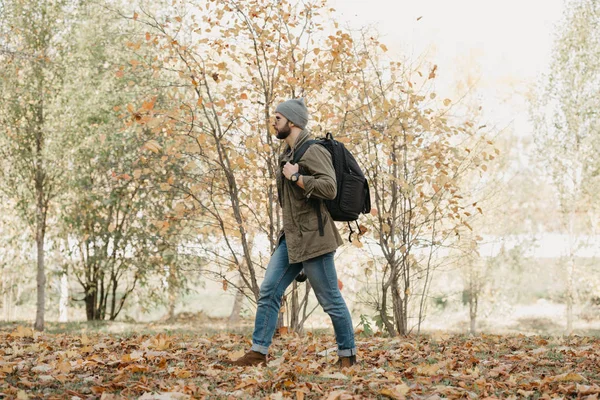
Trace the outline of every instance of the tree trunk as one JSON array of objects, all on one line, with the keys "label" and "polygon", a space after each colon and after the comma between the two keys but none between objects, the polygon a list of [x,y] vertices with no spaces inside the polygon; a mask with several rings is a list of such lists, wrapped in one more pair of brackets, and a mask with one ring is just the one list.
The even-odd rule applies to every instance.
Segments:
[{"label": "tree trunk", "polygon": [[398,334],[402,335],[406,335],[406,327],[404,323],[403,300],[400,291],[398,287],[397,281],[394,281],[392,285],[392,292],[391,290],[392,297],[392,301],[394,320],[396,324],[396,330]]},{"label": "tree trunk", "polygon": [[3,312],[5,321],[11,321],[11,315],[12,298],[13,288],[12,290],[13,279],[11,275],[8,279],[5,273],[2,280],[3,296]]},{"label": "tree trunk", "polygon": [[[168,297],[168,305],[167,320],[172,322],[175,318],[175,310],[178,296],[175,272],[175,268],[171,264],[169,271],[167,279],[167,283],[168,289],[167,287]],[[236,302],[237,300],[237,294],[236,296]],[[234,306],[235,309],[235,303]],[[238,313],[239,316],[239,310]]]},{"label": "tree trunk", "polygon": [[85,298],[86,312],[86,317],[88,321],[95,320],[97,319],[96,306],[97,291],[95,285],[96,284],[91,283],[93,284],[86,288]]},{"label": "tree trunk", "polygon": [[44,244],[45,234],[44,230],[45,221],[41,219],[42,210],[38,209],[38,223],[36,236],[37,254],[37,289],[36,318],[34,326],[35,330],[40,331],[44,331],[45,296],[45,288],[46,280],[44,260]]},{"label": "tree trunk", "polygon": [[63,273],[61,276],[60,285],[60,289],[59,312],[59,322],[68,322],[68,301],[69,293],[67,273]]},{"label": "tree trunk", "polygon": [[238,289],[235,296],[233,305],[232,310],[228,319],[228,325],[235,325],[239,323],[241,310],[243,303],[244,295],[241,289],[243,286],[243,280],[240,278],[238,282]]},{"label": "tree trunk", "polygon": [[471,286],[469,296],[469,304],[470,326],[470,333],[474,336],[476,333],[477,320],[478,308],[478,291],[474,291]]},{"label": "tree trunk", "polygon": [[290,328],[293,332],[300,333],[302,329],[301,325],[301,321],[300,314],[301,310],[298,295],[299,286],[297,281],[294,281],[292,285],[292,290],[291,309],[289,310],[290,314]]},{"label": "tree trunk", "polygon": [[566,302],[566,313],[567,321],[566,334],[570,336],[573,331],[573,320],[574,290],[575,260],[574,250],[575,244],[575,232],[574,228],[575,222],[575,212],[571,209],[568,216],[569,248],[569,258],[567,268],[567,279]]},{"label": "tree trunk", "polygon": [[476,265],[471,261],[469,279],[469,305],[470,327],[470,333],[474,336],[476,333],[476,325],[478,310],[478,300],[480,291],[481,279],[479,272]]},{"label": "tree trunk", "polygon": [[285,311],[287,307],[285,307],[286,301],[286,297],[287,296],[283,295],[281,300],[277,323],[276,326],[275,336],[276,335],[280,334],[282,328],[286,327],[285,326]]},{"label": "tree trunk", "polygon": [[[386,330],[391,337],[396,337],[397,333],[392,323],[389,319],[387,314],[388,288],[387,284],[384,282],[382,282],[381,301],[381,305],[379,309],[379,314],[383,325],[385,326]],[[393,270],[392,273],[393,275]]]},{"label": "tree trunk", "polygon": [[573,313],[574,303],[574,283],[575,265],[575,261],[573,255],[571,255],[567,269],[567,286],[566,301],[567,325],[566,334],[570,336],[573,332],[573,325],[574,317]]},{"label": "tree trunk", "polygon": [[39,78],[38,83],[38,89],[39,99],[35,108],[35,124],[33,127],[35,135],[35,152],[34,169],[35,173],[34,178],[36,201],[36,206],[35,231],[37,251],[37,292],[36,317],[34,328],[39,331],[44,331],[45,297],[45,288],[46,282],[44,252],[47,208],[46,196],[47,196],[45,185],[46,175],[43,154],[42,154],[45,147],[44,134],[44,95],[45,91],[43,78],[44,76],[43,71],[40,65],[36,63],[36,76]]}]

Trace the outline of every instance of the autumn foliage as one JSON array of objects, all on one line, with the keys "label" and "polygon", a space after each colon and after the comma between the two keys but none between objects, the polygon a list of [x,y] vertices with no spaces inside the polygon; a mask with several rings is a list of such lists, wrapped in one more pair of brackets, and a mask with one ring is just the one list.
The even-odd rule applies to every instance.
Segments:
[{"label": "autumn foliage", "polygon": [[404,399],[477,398],[498,399],[574,397],[584,399],[596,399],[600,391],[600,376],[597,368],[600,346],[598,339],[576,337],[551,339],[541,337],[485,335],[478,337],[440,335],[428,337],[396,338],[368,337],[357,341],[359,364],[340,371],[335,365],[334,339],[329,336],[308,335],[301,338],[291,335],[278,338],[274,343],[268,367],[224,367],[219,361],[237,357],[245,351],[248,341],[247,337],[225,333],[213,336],[155,333],[118,336],[85,332],[77,334],[40,334],[21,326],[0,332],[0,391],[6,397],[23,399],[43,397],[49,399],[75,398],[120,399],[262,398],[279,399],[327,399],[332,400],[374,398]]},{"label": "autumn foliage", "polygon": [[[123,71],[148,69],[164,84],[155,93],[127,106],[124,118],[145,142],[140,162],[158,165],[160,170],[176,164],[182,167],[157,185],[177,193],[170,219],[185,221],[185,241],[198,247],[206,259],[201,272],[255,301],[258,297],[260,280],[282,224],[275,184],[279,146],[270,129],[274,107],[286,98],[305,97],[312,117],[308,127],[316,137],[330,131],[357,154],[372,184],[373,218],[366,218],[354,245],[362,247],[361,236],[381,250],[365,269],[378,269],[382,276],[381,297],[374,305],[389,334],[410,332],[409,316],[416,312],[420,323],[424,313],[423,300],[433,275],[432,254],[442,245],[459,240],[461,229],[471,229],[468,218],[482,210],[459,185],[461,176],[474,169],[486,170],[485,162],[494,158],[484,151],[490,144],[469,117],[451,117],[451,99],[438,99],[431,83],[436,77],[437,66],[412,66],[386,57],[387,48],[373,34],[346,31],[330,20],[326,3],[300,3],[260,1],[246,2],[222,1],[193,6],[194,13],[183,5],[163,20],[148,13],[135,13],[132,18],[147,31],[137,42],[128,43],[134,49],[145,49],[145,55],[132,59]],[[425,249],[425,256],[417,257],[416,249]],[[292,314],[299,313],[298,304],[293,302]]]}]

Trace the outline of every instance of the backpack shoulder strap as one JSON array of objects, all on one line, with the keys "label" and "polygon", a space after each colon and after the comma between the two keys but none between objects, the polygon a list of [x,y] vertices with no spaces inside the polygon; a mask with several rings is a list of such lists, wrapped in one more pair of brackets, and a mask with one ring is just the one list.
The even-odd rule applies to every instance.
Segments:
[{"label": "backpack shoulder strap", "polygon": [[312,144],[317,143],[320,141],[318,140],[309,140],[304,143],[298,148],[294,151],[294,156],[292,162],[292,164],[297,164],[304,154]]}]

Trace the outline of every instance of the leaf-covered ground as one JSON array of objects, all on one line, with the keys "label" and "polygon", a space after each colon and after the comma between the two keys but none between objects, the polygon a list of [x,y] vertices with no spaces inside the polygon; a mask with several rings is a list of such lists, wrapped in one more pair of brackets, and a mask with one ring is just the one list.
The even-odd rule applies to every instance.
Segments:
[{"label": "leaf-covered ground", "polygon": [[231,368],[223,366],[220,361],[241,356],[250,344],[248,335],[221,333],[213,336],[163,333],[118,335],[102,333],[54,334],[32,332],[30,328],[20,326],[0,329],[0,398],[91,399],[117,399],[126,398],[161,399],[211,398],[334,399],[384,398],[399,399],[476,398],[529,398],[536,399],[577,398],[597,399],[600,392],[600,339],[588,337],[553,338],[485,335],[476,337],[438,335],[406,338],[358,337],[360,363],[352,368],[340,370],[336,367],[335,343],[331,335],[282,336],[275,339],[268,367]]}]

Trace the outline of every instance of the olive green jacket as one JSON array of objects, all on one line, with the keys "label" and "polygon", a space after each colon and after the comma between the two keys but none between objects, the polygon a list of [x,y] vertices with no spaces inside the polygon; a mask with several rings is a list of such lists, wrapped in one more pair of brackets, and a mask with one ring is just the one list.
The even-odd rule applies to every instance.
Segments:
[{"label": "olive green jacket", "polygon": [[[287,162],[292,162],[295,149],[300,147],[306,141],[312,139],[307,131],[303,130],[298,137],[295,145],[291,148],[287,145],[279,160],[280,168],[277,177],[277,184],[280,204],[283,212],[283,229],[280,234],[279,241],[285,235],[290,263],[298,263],[334,251],[343,243],[336,226],[327,209],[322,199],[335,199],[337,188],[335,173],[330,153],[322,146],[316,144],[309,147],[298,162],[300,173],[303,177],[304,189],[287,179],[282,175],[282,166]],[[320,207],[323,221],[324,236],[320,236],[318,225],[318,218],[315,203]]]}]

